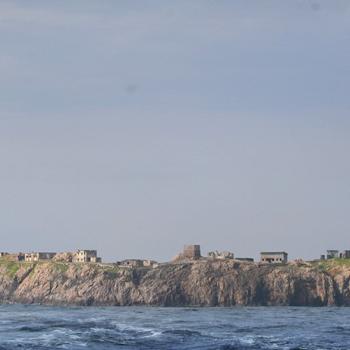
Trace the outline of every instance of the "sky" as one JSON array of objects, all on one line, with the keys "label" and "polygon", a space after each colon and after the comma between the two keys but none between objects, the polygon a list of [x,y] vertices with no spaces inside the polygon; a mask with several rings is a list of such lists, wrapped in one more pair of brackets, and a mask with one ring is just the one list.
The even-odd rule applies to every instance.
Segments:
[{"label": "sky", "polygon": [[34,0],[30,1],[0,0],[0,251],[70,251],[78,249],[97,249],[105,261],[139,257],[167,261],[176,255],[185,244],[201,244],[203,255],[212,250],[230,250],[238,257],[258,257],[260,251],[286,250],[291,258],[314,259],[327,249],[350,249],[350,134],[350,3],[346,0],[241,1],[221,0],[94,0]]}]

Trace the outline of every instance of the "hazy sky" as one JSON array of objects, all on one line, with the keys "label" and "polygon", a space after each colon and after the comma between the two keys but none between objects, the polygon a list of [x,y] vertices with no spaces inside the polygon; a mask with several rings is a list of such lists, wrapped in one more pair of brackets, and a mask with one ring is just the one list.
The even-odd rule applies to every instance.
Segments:
[{"label": "hazy sky", "polygon": [[0,0],[0,251],[98,249],[105,259],[114,260],[130,257],[150,257],[162,260],[170,259],[187,243],[201,243],[203,253],[215,249],[232,251],[238,256],[257,256],[261,250],[287,250],[291,257],[315,258],[326,249],[350,249],[350,1],[279,1],[186,0],[166,1],[110,0],[10,1]]}]

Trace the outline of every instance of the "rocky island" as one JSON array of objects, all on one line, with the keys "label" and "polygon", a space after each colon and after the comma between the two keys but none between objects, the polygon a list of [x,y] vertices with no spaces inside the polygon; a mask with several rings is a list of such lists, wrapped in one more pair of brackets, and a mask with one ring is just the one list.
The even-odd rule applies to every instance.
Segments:
[{"label": "rocky island", "polygon": [[252,306],[350,306],[350,260],[338,259],[308,263],[264,264],[240,261],[234,259],[220,260],[203,259],[162,264],[152,267],[139,267],[125,268],[112,264],[93,264],[50,261],[46,262],[15,262],[0,258],[0,303],[36,303],[52,305],[78,305],[113,306],[139,305],[162,306],[233,306],[237,305]]}]

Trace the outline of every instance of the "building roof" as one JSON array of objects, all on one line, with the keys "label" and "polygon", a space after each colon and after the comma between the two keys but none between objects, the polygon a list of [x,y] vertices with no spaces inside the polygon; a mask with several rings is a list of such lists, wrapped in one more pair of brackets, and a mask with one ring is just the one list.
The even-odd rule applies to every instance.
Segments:
[{"label": "building roof", "polygon": [[262,252],[259,254],[266,255],[277,255],[284,254],[288,255],[286,254],[289,254],[283,251],[278,251],[280,252]]}]

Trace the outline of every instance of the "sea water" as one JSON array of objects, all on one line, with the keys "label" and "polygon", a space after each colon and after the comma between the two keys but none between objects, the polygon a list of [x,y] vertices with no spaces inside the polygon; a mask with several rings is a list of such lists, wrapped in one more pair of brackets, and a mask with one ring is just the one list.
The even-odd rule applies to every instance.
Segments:
[{"label": "sea water", "polygon": [[49,350],[56,349],[166,349],[220,349],[225,350],[246,349],[350,349],[350,309],[344,308],[245,307],[225,308],[164,308],[142,307],[76,307],[70,308],[39,306],[5,305],[0,307],[0,350],[23,349]]}]

